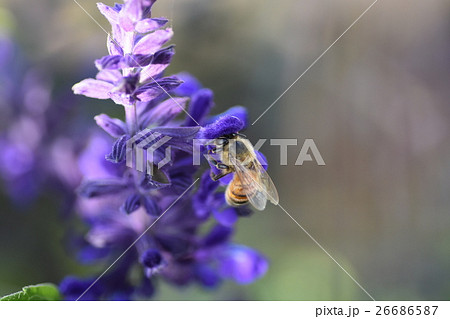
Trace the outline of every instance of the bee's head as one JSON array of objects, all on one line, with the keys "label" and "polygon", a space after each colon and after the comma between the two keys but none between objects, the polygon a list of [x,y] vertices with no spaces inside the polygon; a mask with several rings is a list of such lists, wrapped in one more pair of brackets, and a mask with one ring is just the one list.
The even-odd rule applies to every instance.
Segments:
[{"label": "bee's head", "polygon": [[221,139],[225,139],[227,140],[236,138],[238,135],[238,133],[229,133],[231,134],[227,134],[219,138]]}]

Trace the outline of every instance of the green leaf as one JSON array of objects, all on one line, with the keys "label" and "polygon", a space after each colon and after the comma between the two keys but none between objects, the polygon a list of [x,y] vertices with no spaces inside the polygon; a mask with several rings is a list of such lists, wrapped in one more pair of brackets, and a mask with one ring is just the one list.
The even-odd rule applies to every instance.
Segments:
[{"label": "green leaf", "polygon": [[23,290],[0,298],[0,301],[56,301],[61,300],[61,296],[58,289],[54,284],[48,283],[42,283],[44,284],[33,285],[27,286],[21,289]]}]

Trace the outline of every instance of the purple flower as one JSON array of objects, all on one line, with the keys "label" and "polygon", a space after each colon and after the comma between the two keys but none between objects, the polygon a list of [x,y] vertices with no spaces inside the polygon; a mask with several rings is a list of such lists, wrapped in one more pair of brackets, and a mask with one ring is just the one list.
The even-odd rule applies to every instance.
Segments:
[{"label": "purple flower", "polygon": [[[73,87],[74,93],[100,99],[109,99],[125,107],[125,121],[102,114],[95,117],[96,122],[109,136],[93,135],[79,159],[79,169],[85,177],[78,190],[77,212],[90,229],[79,243],[79,259],[84,263],[102,262],[110,263],[132,245],[125,255],[95,285],[96,289],[85,294],[82,299],[128,299],[150,297],[155,292],[153,282],[158,279],[179,286],[195,282],[205,287],[216,287],[222,280],[231,279],[243,285],[260,278],[267,271],[267,261],[257,251],[232,243],[233,226],[239,217],[249,215],[248,209],[227,206],[221,183],[212,181],[208,170],[203,173],[199,186],[194,185],[195,177],[201,175],[200,166],[192,165],[193,138],[204,137],[213,138],[243,129],[248,122],[244,107],[236,107],[221,115],[212,118],[209,114],[214,105],[212,91],[203,87],[195,78],[185,72],[175,76],[164,76],[163,71],[169,64],[174,53],[173,46],[163,47],[172,37],[172,30],[164,27],[167,19],[151,17],[151,8],[155,1],[129,0],[111,7],[99,3],[99,9],[112,25],[112,33],[108,41],[109,55],[95,61],[99,71],[95,79],[85,79]],[[154,170],[151,175],[129,167],[127,152],[127,143],[146,143],[146,149],[165,139],[165,143],[153,151],[145,163]],[[77,299],[93,281],[69,277],[60,284],[66,299]],[[166,158],[166,154],[171,154],[163,168],[156,165]],[[217,222],[207,223],[212,215]],[[189,114],[181,118],[185,111]]]},{"label": "purple flower", "polygon": [[[45,191],[49,189],[56,191],[71,201],[73,196],[73,188],[80,182],[80,175],[76,168],[75,158],[79,141],[67,138],[70,134],[70,124],[66,122],[64,128],[57,124],[64,121],[67,109],[62,108],[58,97],[52,95],[50,76],[38,68],[30,67],[12,40],[0,35],[0,166],[0,176],[5,186],[6,191],[14,203],[22,207],[32,205],[37,197]],[[63,96],[63,105],[71,107],[72,98]]]},{"label": "purple flower", "polygon": [[203,128],[200,133],[200,138],[207,139],[214,139],[233,133],[235,133],[241,130],[245,127],[243,121],[237,117],[229,115],[224,115],[226,116],[219,117],[217,120]]},{"label": "purple flower", "polygon": [[232,279],[241,284],[248,284],[264,275],[268,269],[268,261],[258,252],[248,247],[236,245],[229,246],[220,253],[220,272],[223,277]]},{"label": "purple flower", "polygon": [[111,99],[119,105],[130,106],[138,102],[148,102],[165,93],[174,89],[183,82],[176,77],[161,77],[162,72],[169,64],[174,54],[174,46],[163,48],[161,47],[170,40],[173,35],[171,28],[161,29],[169,21],[162,18],[150,19],[151,7],[155,1],[126,1],[124,5],[116,5],[112,7],[99,3],[98,8],[112,25],[112,33],[108,40],[109,55],[96,60],[95,65],[99,71],[95,79],[86,79],[74,85],[73,90],[75,94],[81,94],[91,98],[106,99]]}]

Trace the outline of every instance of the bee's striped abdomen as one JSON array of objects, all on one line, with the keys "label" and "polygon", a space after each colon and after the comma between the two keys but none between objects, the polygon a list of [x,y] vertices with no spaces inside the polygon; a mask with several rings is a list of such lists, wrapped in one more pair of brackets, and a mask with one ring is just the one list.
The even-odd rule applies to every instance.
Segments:
[{"label": "bee's striped abdomen", "polygon": [[237,206],[247,204],[248,202],[248,198],[244,189],[239,179],[235,176],[228,186],[226,190],[225,196],[226,200],[229,205]]}]

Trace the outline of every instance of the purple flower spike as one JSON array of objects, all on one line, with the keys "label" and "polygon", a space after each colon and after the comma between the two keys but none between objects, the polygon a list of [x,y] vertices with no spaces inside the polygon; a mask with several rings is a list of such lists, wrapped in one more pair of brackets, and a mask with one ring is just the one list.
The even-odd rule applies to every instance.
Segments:
[{"label": "purple flower spike", "polygon": [[[95,79],[86,79],[73,86],[74,93],[101,99],[109,99],[124,107],[125,121],[102,114],[95,117],[97,125],[116,140],[112,141],[94,136],[79,160],[83,183],[78,190],[78,212],[90,229],[83,237],[79,255],[84,262],[112,262],[126,249],[130,250],[105,275],[83,299],[108,300],[122,300],[151,297],[155,291],[154,280],[180,286],[195,283],[207,288],[216,288],[225,278],[246,285],[264,275],[268,266],[267,260],[256,251],[233,243],[234,227],[240,217],[250,215],[251,209],[230,207],[226,204],[223,186],[233,178],[233,173],[216,182],[211,179],[210,173],[215,167],[202,172],[202,166],[193,165],[194,138],[212,139],[240,131],[248,125],[248,116],[244,107],[236,106],[221,114],[213,116],[209,114],[214,104],[214,94],[191,75],[182,72],[177,76],[165,76],[164,71],[169,65],[175,53],[173,45],[162,47],[172,39],[173,30],[165,27],[168,19],[151,17],[151,10],[154,0],[125,0],[124,4],[117,4],[112,7],[98,3],[99,9],[113,27],[107,42],[109,55],[96,60],[98,71]],[[68,277],[60,286],[67,299],[77,298],[77,293],[90,282]],[[195,178],[200,175],[202,180],[195,186]],[[129,249],[136,238],[140,240]],[[260,160],[264,156],[257,153]]]},{"label": "purple flower spike", "polygon": [[205,139],[213,139],[221,137],[230,134],[238,132],[244,128],[244,123],[238,118],[234,116],[223,116],[213,123],[208,125],[202,129],[199,133],[200,138]]}]

